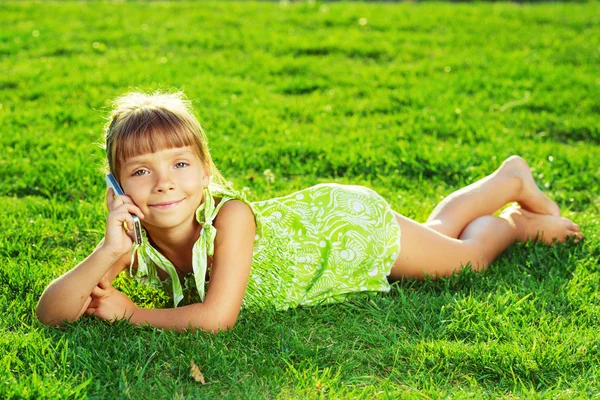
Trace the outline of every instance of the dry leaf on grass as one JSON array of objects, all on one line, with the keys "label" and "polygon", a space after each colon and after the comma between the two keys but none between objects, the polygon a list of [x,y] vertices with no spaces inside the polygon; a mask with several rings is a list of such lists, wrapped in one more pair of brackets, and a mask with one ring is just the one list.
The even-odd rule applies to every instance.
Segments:
[{"label": "dry leaf on grass", "polygon": [[196,382],[201,382],[199,383],[205,384],[205,380],[203,375],[198,367],[194,362],[193,360],[190,360],[190,375],[194,378]]}]

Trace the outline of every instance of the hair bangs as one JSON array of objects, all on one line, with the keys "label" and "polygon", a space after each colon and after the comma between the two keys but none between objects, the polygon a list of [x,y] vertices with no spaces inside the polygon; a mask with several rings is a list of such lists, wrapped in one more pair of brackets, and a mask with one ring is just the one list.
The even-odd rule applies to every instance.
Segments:
[{"label": "hair bangs", "polygon": [[119,126],[115,144],[113,148],[115,152],[114,157],[116,170],[120,171],[121,167],[129,158],[168,149],[188,146],[192,147],[202,160],[204,156],[198,152],[198,135],[191,126],[177,116],[163,110],[152,110],[133,113],[123,124]]}]

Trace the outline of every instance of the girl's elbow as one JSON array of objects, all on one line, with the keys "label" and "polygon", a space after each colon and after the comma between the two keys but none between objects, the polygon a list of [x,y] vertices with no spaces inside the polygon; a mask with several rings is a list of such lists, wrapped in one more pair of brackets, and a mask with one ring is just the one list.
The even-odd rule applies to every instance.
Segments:
[{"label": "girl's elbow", "polygon": [[204,323],[196,324],[194,325],[198,328],[213,333],[217,333],[229,330],[233,328],[236,322],[237,318],[225,317],[220,318],[216,318],[207,324],[206,321]]},{"label": "girl's elbow", "polygon": [[215,333],[217,333],[221,331],[226,331],[232,329],[233,329],[234,326],[236,321],[234,320],[230,321],[219,321],[221,322],[217,325],[217,329],[215,329]]},{"label": "girl's elbow", "polygon": [[48,326],[52,326],[53,318],[46,312],[46,308],[44,303],[43,302],[43,295],[42,298],[39,300],[35,310],[38,321],[42,324]]},{"label": "girl's elbow", "polygon": [[57,318],[47,314],[47,313],[40,312],[38,308],[36,311],[36,315],[39,322],[44,325],[49,327],[53,327],[64,326],[66,322],[66,320]]},{"label": "girl's elbow", "polygon": [[194,309],[191,315],[192,319],[190,322],[193,328],[199,329],[210,332],[215,333],[232,329],[237,321],[239,310],[233,310],[228,307],[217,306],[204,302],[195,305],[196,309]]},{"label": "girl's elbow", "polygon": [[36,316],[39,322],[45,326],[54,327],[64,326],[68,322],[74,322],[81,316],[79,315],[73,318],[70,318],[53,313],[49,312],[43,303],[39,302],[36,308]]}]

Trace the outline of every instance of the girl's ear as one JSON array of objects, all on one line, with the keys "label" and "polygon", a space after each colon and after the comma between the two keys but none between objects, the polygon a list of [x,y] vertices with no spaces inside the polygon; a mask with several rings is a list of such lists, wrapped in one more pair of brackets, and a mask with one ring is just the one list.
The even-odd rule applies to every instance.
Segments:
[{"label": "girl's ear", "polygon": [[204,175],[202,179],[202,185],[205,187],[209,186],[210,182],[210,175]]},{"label": "girl's ear", "polygon": [[202,162],[203,169],[202,184],[205,188],[206,187],[210,184],[210,164],[209,166],[207,162]]},{"label": "girl's ear", "polygon": [[208,165],[204,164],[204,175],[202,179],[203,181],[203,186],[207,187],[210,183],[210,165]]}]

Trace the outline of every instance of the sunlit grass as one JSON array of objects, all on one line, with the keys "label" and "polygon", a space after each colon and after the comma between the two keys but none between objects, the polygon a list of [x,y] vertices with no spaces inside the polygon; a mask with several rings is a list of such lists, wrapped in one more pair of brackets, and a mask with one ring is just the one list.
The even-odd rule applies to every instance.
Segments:
[{"label": "sunlit grass", "polygon": [[[183,398],[273,398],[524,397],[587,398],[598,396],[600,355],[600,271],[600,180],[600,34],[597,3],[574,5],[465,4],[255,3],[1,3],[0,8],[0,249],[0,360],[0,397]],[[482,275],[467,271],[446,280],[396,283],[392,293],[331,306],[241,315],[235,329],[216,336],[199,332],[182,334],[85,318],[64,329],[46,329],[35,320],[35,305],[46,284],[84,259],[103,236],[106,216],[100,142],[111,99],[132,88],[185,90],[208,134],[213,158],[225,176],[252,201],[274,197],[321,182],[363,184],[380,192],[397,211],[422,222],[441,197],[490,173],[510,154],[520,154],[529,161],[539,186],[563,208],[563,214],[580,224],[586,235],[585,243],[551,246],[527,243],[511,248]],[[151,304],[165,303],[124,280],[121,287]],[[197,384],[189,375],[191,359],[200,367],[207,384]]]}]

